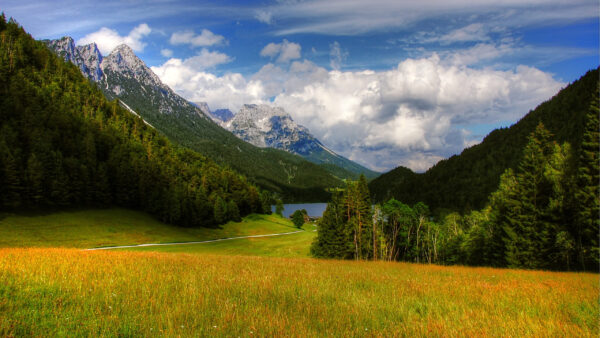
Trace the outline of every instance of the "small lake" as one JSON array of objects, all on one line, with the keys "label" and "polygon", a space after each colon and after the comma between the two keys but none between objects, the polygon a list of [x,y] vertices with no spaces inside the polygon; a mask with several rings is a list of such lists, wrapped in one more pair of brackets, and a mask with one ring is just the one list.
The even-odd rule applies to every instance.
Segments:
[{"label": "small lake", "polygon": [[[287,218],[297,210],[305,209],[310,217],[321,217],[326,208],[327,203],[302,203],[300,204],[284,204],[283,216]],[[274,214],[275,211],[275,205],[271,205],[271,209]]]}]

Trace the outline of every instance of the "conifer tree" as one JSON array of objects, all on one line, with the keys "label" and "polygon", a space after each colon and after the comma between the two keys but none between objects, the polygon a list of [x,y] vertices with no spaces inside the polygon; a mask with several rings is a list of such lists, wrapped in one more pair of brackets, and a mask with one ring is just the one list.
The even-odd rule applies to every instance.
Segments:
[{"label": "conifer tree", "polygon": [[[560,225],[552,221],[551,215],[550,202],[553,195],[553,187],[548,174],[548,166],[556,146],[550,141],[551,135],[540,122],[530,136],[527,144],[523,151],[523,157],[519,165],[519,170],[515,176],[509,169],[502,177],[499,190],[493,194],[491,202],[494,213],[497,231],[494,240],[498,246],[498,233],[501,233],[504,243],[504,256],[505,262],[509,267],[532,268],[547,268],[552,266],[548,257],[554,252],[555,236]],[[563,175],[558,173],[553,175],[558,177]],[[496,264],[501,260],[494,259]]]},{"label": "conifer tree", "polygon": [[214,219],[217,224],[223,224],[228,220],[227,217],[227,205],[220,196],[218,197],[217,197],[214,203]]},{"label": "conifer tree", "polygon": [[304,215],[302,211],[300,210],[296,210],[292,215],[292,221],[297,228],[301,228],[304,223]]},{"label": "conifer tree", "polygon": [[272,199],[273,199],[270,192],[265,190],[260,193],[260,199],[262,211],[262,213],[268,214],[272,213],[271,209]]},{"label": "conifer tree", "polygon": [[346,229],[346,208],[342,197],[339,193],[335,193],[332,198],[318,223],[318,229],[317,236],[311,246],[311,254],[316,257],[327,258],[349,259],[354,257],[354,250],[352,238],[348,233]]},{"label": "conifer tree", "polygon": [[29,157],[27,161],[26,178],[28,197],[31,203],[36,204],[40,202],[43,198],[43,182],[44,174],[42,164],[38,159],[36,155],[32,153]]},{"label": "conifer tree", "polygon": [[588,113],[586,117],[586,124],[580,151],[579,162],[577,173],[577,182],[575,196],[577,203],[577,208],[575,220],[575,232],[578,263],[581,269],[586,270],[597,271],[600,267],[599,257],[600,253],[599,245],[600,219],[600,199],[599,195],[600,173],[600,145],[599,143],[600,133],[598,98],[597,94],[593,99]]},{"label": "conifer tree", "polygon": [[547,180],[551,185],[551,191],[546,212],[546,227],[551,233],[551,240],[550,251],[547,258],[550,262],[549,267],[555,269],[570,270],[575,247],[573,234],[575,233],[574,224],[574,218],[576,201],[574,199],[575,177],[574,162],[569,142],[562,145],[554,144],[554,150],[548,160],[545,170],[545,176]]},{"label": "conifer tree", "polygon": [[275,213],[280,216],[283,216],[284,207],[283,203],[279,198],[278,200],[277,198],[276,203]]},{"label": "conifer tree", "polygon": [[1,198],[0,203],[10,208],[17,208],[21,206],[21,197],[22,187],[17,165],[14,157],[4,142],[0,142],[0,188]]},{"label": "conifer tree", "polygon": [[231,200],[227,203],[227,207],[228,219],[229,219],[236,222],[240,222],[241,220],[239,209],[235,201]]}]

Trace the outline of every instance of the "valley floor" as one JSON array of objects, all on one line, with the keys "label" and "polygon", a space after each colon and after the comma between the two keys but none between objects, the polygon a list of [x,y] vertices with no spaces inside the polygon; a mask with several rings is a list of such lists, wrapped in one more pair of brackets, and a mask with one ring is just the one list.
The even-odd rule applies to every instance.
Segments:
[{"label": "valley floor", "polygon": [[30,249],[0,249],[0,336],[117,336],[146,336],[154,334],[168,336],[407,336],[562,336],[581,337],[598,335],[598,274],[560,273],[460,267],[445,267],[398,263],[335,261],[300,258],[272,258],[240,256],[100,251],[38,248]]},{"label": "valley floor", "polygon": [[222,229],[184,229],[163,225],[140,213],[119,209],[70,212],[41,216],[5,216],[0,222],[0,258],[0,336],[241,336],[558,336],[597,337],[599,332],[599,311],[600,275],[584,273],[562,273],[485,268],[451,267],[398,263],[322,260],[307,258],[310,244],[315,234],[313,226],[305,225],[307,231],[284,236],[240,239],[202,244],[135,248],[116,250],[85,251],[80,249],[94,246],[194,240],[256,234],[294,231],[290,221],[274,216],[251,215],[242,222],[225,225]]},{"label": "valley floor", "polygon": [[231,222],[219,228],[185,228],[162,223],[142,212],[116,208],[110,209],[97,209],[59,212],[39,215],[30,215],[12,214],[0,216],[0,247],[53,247],[88,248],[149,243],[162,243],[200,241],[232,237],[258,235],[289,232],[297,230],[289,220],[273,215],[249,215],[241,222]]}]

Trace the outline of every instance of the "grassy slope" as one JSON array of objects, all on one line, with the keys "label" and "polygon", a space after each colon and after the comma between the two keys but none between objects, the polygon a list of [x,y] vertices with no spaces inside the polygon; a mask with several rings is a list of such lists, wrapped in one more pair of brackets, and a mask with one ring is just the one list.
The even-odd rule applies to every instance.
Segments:
[{"label": "grassy slope", "polygon": [[68,249],[0,249],[0,336],[147,336],[157,334],[163,336],[424,336],[598,336],[598,311],[599,278],[596,274],[540,272],[482,268],[448,267],[395,263],[339,261],[216,255],[200,255],[106,251],[90,252]]},{"label": "grassy slope", "polygon": [[168,225],[158,221],[144,213],[123,209],[104,209],[61,212],[45,215],[30,216],[18,215],[10,215],[0,219],[0,247],[62,247],[85,248],[105,246],[152,243],[196,241],[238,236],[289,232],[295,229],[290,221],[274,215],[250,215],[239,223],[230,222],[219,229],[197,228],[184,228]]},{"label": "grassy slope", "polygon": [[[265,256],[270,257],[310,257],[310,246],[317,233],[313,231],[317,228],[310,224],[305,224],[303,228],[305,232],[287,235],[268,237],[239,239],[207,243],[170,246],[130,248],[122,250],[135,251],[152,251],[178,253],[222,254],[229,255]],[[294,231],[295,228],[288,231]]]}]

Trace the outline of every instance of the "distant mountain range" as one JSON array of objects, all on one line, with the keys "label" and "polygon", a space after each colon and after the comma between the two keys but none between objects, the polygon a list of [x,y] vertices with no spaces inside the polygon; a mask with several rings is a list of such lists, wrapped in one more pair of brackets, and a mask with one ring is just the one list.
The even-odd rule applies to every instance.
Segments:
[{"label": "distant mountain range", "polygon": [[593,98],[598,96],[598,81],[600,74],[599,68],[590,71],[579,79],[562,90],[549,100],[541,104],[509,128],[496,129],[486,136],[481,143],[466,149],[460,154],[441,161],[424,173],[418,175],[407,168],[399,167],[383,174],[368,184],[374,200],[379,202],[394,198],[406,203],[424,202],[434,209],[446,209],[458,211],[466,211],[483,208],[492,192],[498,189],[501,174],[508,168],[516,169],[522,157],[522,151],[527,142],[527,138],[540,122],[553,134],[553,139],[559,143],[569,142],[576,156],[578,156],[585,124],[585,118]]},{"label": "distant mountain range", "polygon": [[325,146],[303,126],[296,123],[283,108],[266,105],[245,104],[235,116],[230,110],[220,110],[216,112],[211,112],[215,121],[241,139],[258,147],[280,149],[300,156],[316,164],[327,165],[331,168],[340,167],[356,174],[351,178],[356,178],[362,173],[368,178],[376,178],[379,174],[337,154]]},{"label": "distant mountain range", "polygon": [[229,166],[245,175],[261,187],[278,193],[287,201],[323,201],[329,198],[328,188],[340,187],[343,183],[341,179],[355,175],[342,168],[336,168],[343,176],[332,175],[331,170],[309,162],[298,156],[280,150],[256,147],[235,137],[232,133],[217,125],[209,116],[208,107],[201,104],[192,104],[174,92],[160,80],[128,46],[120,45],[107,56],[103,57],[94,44],[83,46],[75,46],[73,39],[69,37],[43,42],[66,60],[75,63],[84,75],[98,85],[109,99],[118,99],[124,107],[143,118],[145,122],[153,126],[173,141],[197,151],[221,164]]}]

